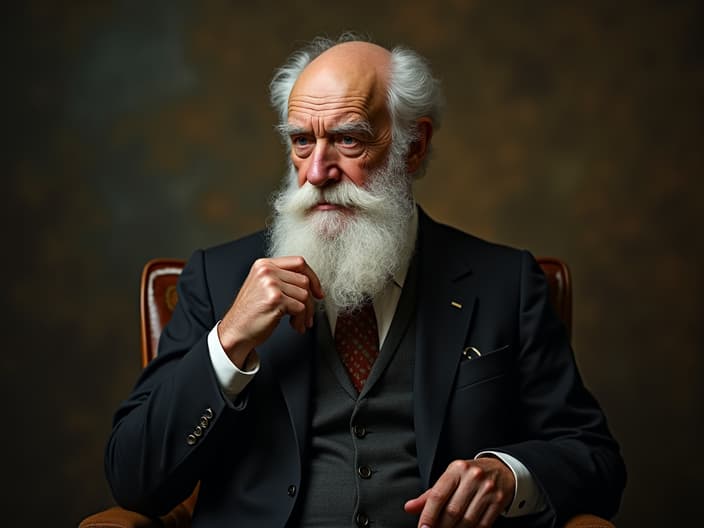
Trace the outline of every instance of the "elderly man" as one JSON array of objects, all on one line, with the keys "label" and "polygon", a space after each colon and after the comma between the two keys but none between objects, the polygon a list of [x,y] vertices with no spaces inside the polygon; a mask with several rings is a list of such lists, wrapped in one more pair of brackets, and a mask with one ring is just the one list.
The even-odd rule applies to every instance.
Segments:
[{"label": "elderly man", "polygon": [[550,526],[582,511],[611,517],[617,509],[625,480],[623,462],[600,409],[580,380],[564,329],[550,308],[545,280],[534,259],[526,252],[494,245],[434,222],[413,201],[412,180],[424,171],[433,130],[439,126],[439,88],[425,61],[409,49],[388,50],[347,36],[336,42],[320,39],[294,55],[278,72],[271,84],[272,102],[281,115],[280,129],[290,153],[290,175],[275,199],[271,231],[193,254],[181,277],[177,309],[160,342],[158,357],[144,372],[131,396],[118,410],[106,454],[107,475],[117,501],[129,509],[161,515],[189,495],[198,481],[201,485],[193,526],[432,527],[509,525]]}]

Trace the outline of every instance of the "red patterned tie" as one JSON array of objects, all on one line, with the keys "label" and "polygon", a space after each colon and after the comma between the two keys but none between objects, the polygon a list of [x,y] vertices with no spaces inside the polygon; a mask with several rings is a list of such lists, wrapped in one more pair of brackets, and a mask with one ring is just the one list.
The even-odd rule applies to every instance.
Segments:
[{"label": "red patterned tie", "polygon": [[338,353],[349,374],[351,380],[358,392],[360,392],[371,371],[372,366],[379,353],[378,327],[372,303],[365,303],[360,308],[339,314],[337,320],[335,330],[335,346]]}]

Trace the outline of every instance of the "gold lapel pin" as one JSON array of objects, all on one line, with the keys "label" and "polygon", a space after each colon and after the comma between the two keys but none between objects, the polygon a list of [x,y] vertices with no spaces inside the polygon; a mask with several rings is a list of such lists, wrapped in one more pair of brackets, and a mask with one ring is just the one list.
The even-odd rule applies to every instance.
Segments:
[{"label": "gold lapel pin", "polygon": [[462,304],[459,303],[455,301],[452,301],[450,305],[458,309],[462,309]]}]

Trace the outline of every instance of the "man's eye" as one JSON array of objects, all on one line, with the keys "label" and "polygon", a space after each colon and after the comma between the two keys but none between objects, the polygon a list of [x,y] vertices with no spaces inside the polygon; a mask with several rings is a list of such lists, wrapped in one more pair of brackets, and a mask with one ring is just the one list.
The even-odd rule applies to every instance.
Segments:
[{"label": "man's eye", "polygon": [[342,135],[339,140],[342,145],[347,146],[354,146],[358,144],[358,140],[355,137],[347,135]]},{"label": "man's eye", "polygon": [[297,136],[292,138],[292,142],[294,145],[302,147],[310,144],[310,142],[308,138],[303,136]]}]

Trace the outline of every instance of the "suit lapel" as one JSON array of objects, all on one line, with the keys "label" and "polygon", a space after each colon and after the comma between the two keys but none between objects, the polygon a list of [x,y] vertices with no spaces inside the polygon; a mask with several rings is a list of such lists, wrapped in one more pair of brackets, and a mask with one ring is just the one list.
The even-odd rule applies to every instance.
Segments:
[{"label": "suit lapel", "polygon": [[420,270],[416,343],[416,364],[414,378],[414,411],[418,459],[420,474],[425,485],[429,487],[441,431],[455,376],[472,316],[476,295],[470,267],[462,255],[453,255],[453,246],[444,232],[420,210],[419,238]]},{"label": "suit lapel", "polygon": [[312,370],[315,345],[315,329],[309,329],[303,336],[294,331],[288,323],[288,317],[281,321],[272,335],[259,349],[262,361],[268,360],[276,377],[280,384],[281,390],[288,409],[289,415],[296,439],[300,462],[308,431],[310,402],[312,382]]}]

